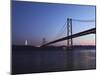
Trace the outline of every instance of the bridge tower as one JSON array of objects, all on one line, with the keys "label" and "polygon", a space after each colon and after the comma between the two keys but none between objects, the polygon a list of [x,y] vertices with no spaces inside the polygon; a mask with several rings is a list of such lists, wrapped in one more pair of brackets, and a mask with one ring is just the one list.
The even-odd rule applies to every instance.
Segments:
[{"label": "bridge tower", "polygon": [[73,45],[72,32],[72,19],[71,18],[67,18],[67,36],[72,36],[68,38],[70,39],[67,40],[67,47],[68,49],[72,49]]},{"label": "bridge tower", "polygon": [[46,44],[46,39],[44,37],[42,40],[42,45]]}]

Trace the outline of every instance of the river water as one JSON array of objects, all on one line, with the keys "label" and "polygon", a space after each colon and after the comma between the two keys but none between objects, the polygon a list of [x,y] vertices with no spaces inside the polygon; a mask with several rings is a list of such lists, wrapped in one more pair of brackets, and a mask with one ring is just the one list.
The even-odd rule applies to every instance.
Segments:
[{"label": "river water", "polygon": [[12,67],[13,67],[12,69],[14,73],[31,73],[46,72],[61,71],[65,71],[80,70],[95,69],[96,67],[96,54],[95,49],[83,49],[77,50],[79,49],[72,50],[68,50],[68,51],[63,49],[61,50],[42,50],[26,51],[17,51],[13,53],[12,64],[13,64]]}]

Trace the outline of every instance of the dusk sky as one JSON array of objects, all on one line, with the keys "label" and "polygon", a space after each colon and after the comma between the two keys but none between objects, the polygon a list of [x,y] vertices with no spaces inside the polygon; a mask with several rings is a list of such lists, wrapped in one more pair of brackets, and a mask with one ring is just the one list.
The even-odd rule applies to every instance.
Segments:
[{"label": "dusk sky", "polygon": [[[17,45],[24,45],[25,40],[28,40],[28,44],[38,46],[42,44],[42,39],[45,38],[47,42],[52,41],[59,38],[66,36],[67,28],[66,30],[61,36],[57,38],[56,36],[59,32],[63,26],[65,22],[66,22],[68,17],[72,18],[73,19],[90,20],[95,20],[95,6],[88,6],[67,4],[48,3],[31,2],[17,1],[13,1],[12,4],[12,44]],[[95,22],[78,22],[72,21],[73,23],[73,34],[78,32],[93,28],[95,27]],[[89,34],[91,35],[88,35],[80,37],[74,39],[74,44],[89,45],[94,45],[95,43],[95,35],[93,34]],[[56,43],[55,45],[59,45],[66,44],[66,41],[64,41],[60,43]]]}]

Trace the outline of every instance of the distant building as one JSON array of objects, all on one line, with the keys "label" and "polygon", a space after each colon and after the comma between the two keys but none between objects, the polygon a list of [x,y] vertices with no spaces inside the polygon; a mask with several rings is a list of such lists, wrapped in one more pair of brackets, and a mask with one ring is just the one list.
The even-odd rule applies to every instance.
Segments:
[{"label": "distant building", "polygon": [[25,41],[25,45],[28,45],[28,41],[26,39]]}]

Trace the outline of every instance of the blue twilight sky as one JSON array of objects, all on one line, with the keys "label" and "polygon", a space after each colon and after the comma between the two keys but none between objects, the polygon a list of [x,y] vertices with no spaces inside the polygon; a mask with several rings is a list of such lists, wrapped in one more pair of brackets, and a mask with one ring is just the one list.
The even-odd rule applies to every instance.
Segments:
[{"label": "blue twilight sky", "polygon": [[[34,46],[41,45],[42,43],[42,39],[45,38],[47,42],[55,39],[60,38],[64,36],[66,36],[67,28],[66,30],[60,37],[56,37],[56,36],[59,32],[63,26],[67,19],[69,17],[73,19],[91,20],[95,20],[95,6],[87,6],[79,5],[65,4],[47,3],[32,2],[16,1],[12,1],[12,44],[21,45],[23,45],[26,39],[30,45],[36,45]],[[73,21],[73,34],[78,32],[82,31],[92,28],[96,27],[95,26],[95,22],[84,22],[86,23],[81,22],[77,22]],[[88,44],[93,45],[95,41],[95,35],[91,34],[93,35],[82,36],[84,37],[75,38],[74,44]],[[63,43],[58,43],[55,45],[60,44],[58,45],[65,44],[65,41],[61,42]]]}]

